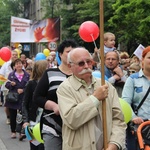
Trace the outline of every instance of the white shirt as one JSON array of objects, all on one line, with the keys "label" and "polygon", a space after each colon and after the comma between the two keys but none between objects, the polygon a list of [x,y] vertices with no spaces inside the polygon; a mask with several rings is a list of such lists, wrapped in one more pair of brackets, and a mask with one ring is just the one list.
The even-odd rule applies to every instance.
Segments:
[{"label": "white shirt", "polygon": [[[13,71],[11,67],[12,66],[10,66],[12,61],[10,59],[9,61],[4,63],[1,68],[0,71],[0,75],[2,75],[6,78],[8,78],[9,73]],[[6,87],[5,89],[5,85],[4,83],[1,87],[1,91],[6,90],[8,89]]]}]

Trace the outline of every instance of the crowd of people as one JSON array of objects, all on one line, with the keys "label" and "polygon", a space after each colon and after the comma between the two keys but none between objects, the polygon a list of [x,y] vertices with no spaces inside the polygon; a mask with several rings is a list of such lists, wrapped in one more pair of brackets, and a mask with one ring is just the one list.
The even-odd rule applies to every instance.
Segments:
[{"label": "crowd of people", "polygon": [[[26,58],[25,54],[21,54],[19,59],[18,54],[15,50],[12,50],[12,55],[10,60],[2,65],[0,71],[0,75],[8,79],[1,87],[1,106],[4,105],[6,116],[6,123],[10,125],[10,137],[13,139],[17,137],[16,132],[18,132],[20,141],[26,137],[23,129],[27,126],[33,127],[40,122],[40,132],[44,143],[35,142],[30,142],[30,150],[102,150],[104,147],[103,142],[104,138],[103,134],[102,101],[106,99],[107,141],[107,150],[136,150],[137,148],[135,137],[131,132],[124,120],[124,115],[118,98],[122,98],[132,106],[137,107],[147,91],[147,90],[150,85],[150,48],[149,46],[144,49],[141,60],[136,56],[131,57],[127,52],[121,51],[117,51],[115,47],[115,34],[108,32],[104,34],[104,63],[105,75],[107,78],[105,85],[101,85],[101,79],[94,76],[92,72],[96,70],[101,70],[101,57],[98,48],[95,48],[92,56],[87,49],[78,45],[74,40],[70,39],[65,40],[57,47],[58,56],[61,62],[60,64],[57,63],[55,51],[50,52],[50,55],[44,60],[33,61],[35,59]],[[149,104],[150,94],[148,96],[136,115],[132,109],[132,116],[131,121],[135,124],[141,124],[144,120],[149,118]],[[19,94],[18,101],[15,103],[8,102],[6,98],[7,92],[16,92]],[[16,131],[17,124],[16,121],[18,111],[22,114],[23,122],[22,122],[20,131]],[[39,118],[38,113],[42,113]]]}]

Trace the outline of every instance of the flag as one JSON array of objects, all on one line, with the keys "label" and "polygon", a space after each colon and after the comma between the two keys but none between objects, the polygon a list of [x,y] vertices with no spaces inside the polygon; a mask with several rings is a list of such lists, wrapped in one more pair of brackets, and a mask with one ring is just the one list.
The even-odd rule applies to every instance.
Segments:
[{"label": "flag", "polygon": [[141,43],[134,52],[133,54],[135,54],[141,61],[142,57],[142,53],[145,48]]},{"label": "flag", "polygon": [[4,84],[7,80],[6,78],[1,75],[0,76],[0,85]]}]

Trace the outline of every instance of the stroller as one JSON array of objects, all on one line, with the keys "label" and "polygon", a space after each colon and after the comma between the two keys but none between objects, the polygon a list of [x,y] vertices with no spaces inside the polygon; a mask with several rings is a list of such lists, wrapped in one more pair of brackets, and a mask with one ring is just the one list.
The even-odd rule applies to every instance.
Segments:
[{"label": "stroller", "polygon": [[144,122],[139,125],[135,125],[132,121],[130,124],[130,128],[132,132],[133,135],[135,136],[137,144],[137,150],[150,150],[150,120],[144,120]]},{"label": "stroller", "polygon": [[150,120],[149,120],[147,121],[146,121],[139,125],[136,132],[137,136],[137,138],[140,150],[150,150]]}]

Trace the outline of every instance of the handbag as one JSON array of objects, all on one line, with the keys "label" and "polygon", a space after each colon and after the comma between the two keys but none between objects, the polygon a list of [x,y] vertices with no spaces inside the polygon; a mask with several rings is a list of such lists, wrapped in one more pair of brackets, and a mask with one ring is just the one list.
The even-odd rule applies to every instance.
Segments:
[{"label": "handbag", "polygon": [[23,131],[24,131],[22,126],[23,124],[23,119],[22,115],[20,111],[17,112],[16,121],[16,132],[24,134],[23,133]]},{"label": "handbag", "polygon": [[[150,87],[149,87],[145,95],[137,107],[133,107],[132,105],[132,108],[133,110],[136,115],[138,114],[138,110],[142,105],[146,99],[150,91]],[[129,127],[130,131],[136,131],[138,127],[138,125],[133,123],[131,120],[128,124],[128,129]]]},{"label": "handbag", "polygon": [[18,99],[19,94],[16,92],[10,92],[10,90],[6,96],[6,101],[9,102],[15,103],[18,102],[19,98]]},{"label": "handbag", "polygon": [[16,122],[17,124],[21,124],[23,121],[22,114],[19,112],[18,111],[16,118]]}]

